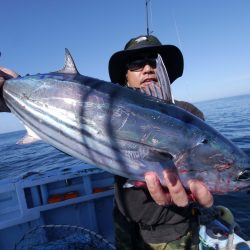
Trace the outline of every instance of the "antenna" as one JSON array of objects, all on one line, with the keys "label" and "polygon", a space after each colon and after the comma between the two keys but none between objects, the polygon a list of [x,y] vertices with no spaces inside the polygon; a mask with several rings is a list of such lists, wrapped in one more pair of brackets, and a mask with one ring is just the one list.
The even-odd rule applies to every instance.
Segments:
[{"label": "antenna", "polygon": [[146,18],[147,32],[148,37],[151,32],[152,34],[152,30],[150,33],[149,27],[148,12],[148,5],[151,0],[145,0],[146,2]]}]

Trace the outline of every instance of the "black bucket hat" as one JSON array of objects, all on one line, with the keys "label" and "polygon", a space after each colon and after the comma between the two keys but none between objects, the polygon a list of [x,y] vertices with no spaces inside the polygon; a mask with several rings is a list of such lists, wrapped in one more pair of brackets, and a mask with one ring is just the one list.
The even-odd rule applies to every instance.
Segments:
[{"label": "black bucket hat", "polygon": [[148,36],[141,36],[131,39],[125,46],[124,50],[114,53],[111,57],[109,61],[109,74],[110,78],[113,83],[118,83],[121,85],[126,85],[126,80],[127,64],[131,59],[136,57],[136,55],[141,55],[145,53],[160,54],[162,58],[167,69],[171,84],[175,80],[182,75],[184,66],[183,57],[181,52],[176,46],[172,45],[162,45],[160,41],[154,36],[150,35]]}]

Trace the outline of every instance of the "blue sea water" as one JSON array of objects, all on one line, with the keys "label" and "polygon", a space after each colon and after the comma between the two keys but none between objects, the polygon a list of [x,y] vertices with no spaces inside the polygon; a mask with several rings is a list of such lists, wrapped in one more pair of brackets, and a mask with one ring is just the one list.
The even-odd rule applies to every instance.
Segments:
[{"label": "blue sea water", "polygon": [[[204,112],[207,123],[218,130],[218,131],[231,140],[244,151],[250,158],[250,95],[239,96],[226,98],[203,102],[198,103],[194,104]],[[224,195],[215,195],[215,203],[226,206],[232,211],[236,218],[236,222],[240,225],[243,232],[250,240],[250,192],[240,192],[236,193],[231,193]]]},{"label": "blue sea water", "polygon": [[[43,172],[62,167],[65,168],[81,162],[63,153],[43,142],[39,142],[28,145],[19,145],[15,143],[24,136],[25,131],[19,131],[5,134],[0,134],[0,180],[8,178],[18,178],[34,172]],[[204,113],[208,124],[215,128],[241,148],[250,156],[250,95],[243,95],[245,96],[240,96],[196,103],[195,105],[199,107]],[[250,238],[250,195],[245,192],[240,193],[235,193],[224,195],[219,195],[215,196],[215,200],[216,204],[224,205],[231,209],[236,218],[237,223],[241,226],[242,232]]]}]

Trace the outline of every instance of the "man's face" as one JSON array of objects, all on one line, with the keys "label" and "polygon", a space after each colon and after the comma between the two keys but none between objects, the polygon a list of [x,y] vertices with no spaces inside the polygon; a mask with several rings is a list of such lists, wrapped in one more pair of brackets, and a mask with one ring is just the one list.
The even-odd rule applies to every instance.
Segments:
[{"label": "man's face", "polygon": [[127,65],[127,75],[126,73],[127,83],[128,87],[135,88],[143,88],[147,86],[148,85],[157,83],[156,70],[156,56],[148,55],[144,55],[142,56],[138,56],[131,60],[130,61]]}]

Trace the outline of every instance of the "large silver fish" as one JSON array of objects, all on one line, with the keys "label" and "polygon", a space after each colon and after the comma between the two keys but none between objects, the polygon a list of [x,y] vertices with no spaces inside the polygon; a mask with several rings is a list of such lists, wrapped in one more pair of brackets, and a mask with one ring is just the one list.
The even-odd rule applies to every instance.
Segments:
[{"label": "large silver fish", "polygon": [[250,181],[249,159],[243,152],[223,136],[200,119],[171,103],[167,103],[161,100],[115,84],[84,76],[79,74],[72,58],[66,49],[66,61],[63,69],[55,72],[22,77],[6,81],[3,91],[5,101],[10,110],[24,123],[33,136],[37,136],[62,151],[87,163],[93,164],[114,174],[123,176],[133,180],[144,180],[144,174],[148,171],[156,171],[163,185],[164,181],[162,173],[163,169],[177,169],[182,182],[186,186],[189,179],[198,179],[203,180],[212,192],[224,192],[235,191],[249,187]]}]

